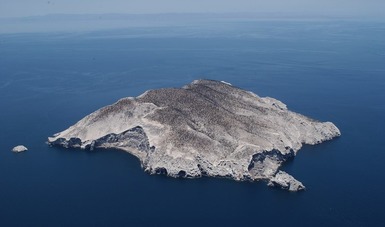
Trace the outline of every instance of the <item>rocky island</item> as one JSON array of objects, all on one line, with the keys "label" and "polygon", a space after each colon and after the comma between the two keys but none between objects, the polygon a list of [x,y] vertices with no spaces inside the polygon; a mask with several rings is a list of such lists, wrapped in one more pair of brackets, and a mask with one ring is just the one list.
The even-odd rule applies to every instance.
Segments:
[{"label": "rocky island", "polygon": [[22,145],[17,145],[19,146],[15,146],[12,150],[12,152],[18,153],[23,152],[28,150],[28,148]]},{"label": "rocky island", "polygon": [[305,190],[303,184],[287,173],[279,170],[283,162],[294,157],[303,144],[314,145],[341,135],[339,130],[332,122],[320,122],[288,110],[285,104],[273,98],[267,97],[260,97],[251,92],[243,90],[225,82],[206,80],[197,80],[181,88],[173,88],[150,90],[137,97],[124,98],[111,105],[102,108],[85,117],[69,128],[48,138],[48,143],[53,146],[61,146],[67,148],[79,148],[92,150],[98,148],[113,148],[127,151],[139,159],[144,170],[152,174],[165,174],[172,177],[194,178],[204,176],[232,178],[238,181],[246,180],[250,181],[265,180],[269,186],[277,186],[292,191]]}]

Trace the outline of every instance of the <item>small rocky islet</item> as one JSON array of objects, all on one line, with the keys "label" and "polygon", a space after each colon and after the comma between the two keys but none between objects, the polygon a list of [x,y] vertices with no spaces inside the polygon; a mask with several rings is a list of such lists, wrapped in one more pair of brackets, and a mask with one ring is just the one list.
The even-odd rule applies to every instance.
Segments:
[{"label": "small rocky islet", "polygon": [[23,145],[17,145],[19,146],[15,146],[12,150],[12,152],[17,153],[23,152],[28,150],[28,148]]},{"label": "small rocky islet", "polygon": [[268,97],[260,97],[252,92],[243,90],[223,81],[203,80],[197,80],[181,88],[170,88],[150,90],[139,96],[124,98],[111,105],[102,108],[85,117],[71,127],[48,138],[48,143],[53,146],[59,146],[67,148],[79,148],[92,150],[98,148],[113,148],[127,151],[139,159],[144,170],[152,174],[164,174],[173,177],[195,178],[205,176],[231,178],[238,181],[266,181],[269,186],[277,186],[290,191],[297,191],[305,189],[304,185],[286,172],[279,170],[280,166],[287,160],[294,157],[303,144],[315,145],[341,135],[339,130],[332,122],[321,122],[288,110],[285,104],[278,100]]}]

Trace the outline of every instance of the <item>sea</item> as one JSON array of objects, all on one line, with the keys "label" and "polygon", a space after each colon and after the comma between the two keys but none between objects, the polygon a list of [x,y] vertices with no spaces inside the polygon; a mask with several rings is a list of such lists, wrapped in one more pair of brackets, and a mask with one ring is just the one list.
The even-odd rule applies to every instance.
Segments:
[{"label": "sea", "polygon": [[[330,20],[248,20],[220,21],[182,26],[139,26],[126,28],[68,32],[21,32],[0,34],[0,226],[314,226],[385,226],[385,39],[385,23],[380,21],[368,21],[334,19]],[[67,128],[88,114],[123,97],[135,97],[150,89],[179,87],[201,78],[225,81],[263,97],[268,96],[281,100],[292,110],[321,121],[332,121],[341,131],[342,137],[314,146],[304,145],[294,159],[284,164],[281,169],[291,174],[306,186],[306,191],[294,193],[266,186],[266,182],[243,182],[205,177],[197,179],[176,179],[158,175],[149,175],[142,170],[138,159],[123,151],[111,150],[88,151],[50,147],[46,143],[48,137]],[[28,152],[14,153],[10,150],[19,143],[28,147]]]}]

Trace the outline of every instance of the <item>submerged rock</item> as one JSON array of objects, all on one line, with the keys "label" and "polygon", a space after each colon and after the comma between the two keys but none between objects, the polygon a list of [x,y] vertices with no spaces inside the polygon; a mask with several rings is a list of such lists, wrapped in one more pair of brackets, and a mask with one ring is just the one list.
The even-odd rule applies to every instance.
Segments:
[{"label": "submerged rock", "polygon": [[22,145],[19,145],[15,147],[12,149],[12,152],[19,153],[19,152],[23,152],[28,150],[27,147],[26,147]]},{"label": "submerged rock", "polygon": [[151,90],[135,98],[124,98],[113,104],[100,109],[85,117],[69,128],[48,138],[48,144],[72,148],[80,148],[92,150],[96,148],[114,148],[124,150],[138,157],[144,170],[153,174],[165,174],[172,177],[182,177],[191,178],[204,176],[225,177],[237,180],[263,180],[280,185],[283,176],[291,177],[287,190],[301,189],[302,184],[293,184],[296,180],[286,173],[282,175],[278,170],[281,164],[288,159],[294,157],[303,144],[317,144],[341,135],[338,129],[332,122],[320,122],[288,110],[285,104],[273,98],[268,97],[262,98],[251,92],[240,89],[225,82],[206,80],[197,80],[181,88],[175,88]]}]

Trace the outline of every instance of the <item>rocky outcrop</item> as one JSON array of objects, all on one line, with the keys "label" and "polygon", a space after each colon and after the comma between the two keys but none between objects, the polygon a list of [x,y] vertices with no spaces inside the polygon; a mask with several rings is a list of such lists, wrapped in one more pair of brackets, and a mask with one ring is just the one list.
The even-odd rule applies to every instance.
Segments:
[{"label": "rocky outcrop", "polygon": [[28,150],[28,148],[22,145],[19,145],[15,147],[12,149],[12,152],[18,153],[23,152]]},{"label": "rocky outcrop", "polygon": [[[124,98],[113,104],[100,109],[82,119],[74,125],[67,129],[48,138],[48,144],[71,148],[79,148],[92,150],[96,148],[114,148],[124,150],[138,157],[145,171],[154,174],[165,174],[172,177],[182,177],[191,178],[204,176],[223,177],[239,180],[263,180],[268,181],[270,185],[279,185],[290,190],[302,190],[304,186],[285,172],[283,180],[282,174],[278,169],[284,161],[294,157],[303,144],[317,144],[340,135],[338,128],[332,122],[320,122],[288,110],[285,104],[275,99],[268,97],[262,98],[251,92],[237,88],[228,83],[208,80],[198,80],[181,88],[175,88],[151,90],[135,98]],[[289,182],[286,187],[282,182]]]},{"label": "rocky outcrop", "polygon": [[278,171],[274,177],[269,180],[268,185],[269,186],[275,186],[280,187],[283,189],[285,189],[291,191],[295,191],[304,190],[305,188],[305,186],[300,182],[287,173],[283,171]]}]

